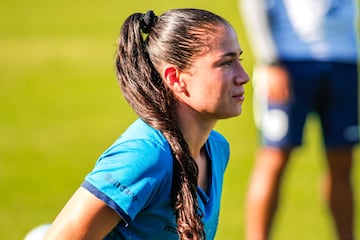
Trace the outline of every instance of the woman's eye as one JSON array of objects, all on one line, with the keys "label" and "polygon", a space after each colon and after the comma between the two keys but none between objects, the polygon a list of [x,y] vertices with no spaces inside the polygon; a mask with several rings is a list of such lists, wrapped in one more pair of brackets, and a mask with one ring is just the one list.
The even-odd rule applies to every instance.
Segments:
[{"label": "woman's eye", "polygon": [[234,62],[234,60],[229,60],[225,61],[221,64],[225,66],[229,66],[233,64]]},{"label": "woman's eye", "polygon": [[237,62],[240,62],[244,59],[240,58],[233,58],[235,59],[228,60],[223,62],[222,65],[226,66],[230,66]]}]

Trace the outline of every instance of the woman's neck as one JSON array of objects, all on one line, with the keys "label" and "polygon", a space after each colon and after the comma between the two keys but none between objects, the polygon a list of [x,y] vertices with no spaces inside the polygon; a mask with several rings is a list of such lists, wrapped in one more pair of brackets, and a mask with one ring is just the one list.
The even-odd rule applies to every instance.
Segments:
[{"label": "woman's neck", "polygon": [[216,120],[210,120],[204,117],[193,109],[192,109],[185,105],[180,104],[178,108],[177,113],[178,124],[183,135],[188,145],[191,154],[194,159],[199,159],[201,152],[201,150],[206,142],[211,131],[214,127],[216,123]]}]

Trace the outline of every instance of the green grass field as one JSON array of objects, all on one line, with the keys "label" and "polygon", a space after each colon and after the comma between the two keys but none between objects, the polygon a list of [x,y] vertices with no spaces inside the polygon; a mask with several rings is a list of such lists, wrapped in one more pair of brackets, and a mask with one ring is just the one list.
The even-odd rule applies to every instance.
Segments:
[{"label": "green grass field", "polygon": [[[42,223],[51,222],[74,191],[81,183],[86,173],[91,170],[97,158],[136,117],[121,95],[114,74],[114,57],[119,29],[126,16],[134,12],[144,12],[150,8],[159,14],[170,8],[187,7],[203,8],[216,12],[230,21],[238,32],[245,59],[243,64],[250,74],[252,63],[252,56],[241,23],[235,0],[223,1],[208,0],[140,1],[86,1],[4,0],[0,4],[0,162],[0,239],[19,240],[32,228]],[[285,177],[281,209],[276,220],[273,240],[329,240],[334,239],[330,216],[319,193],[322,172],[325,166],[316,122],[311,120],[306,132],[306,145],[297,151]],[[221,240],[244,240],[244,198],[257,144],[257,137],[252,117],[251,88],[249,83],[242,115],[238,118],[219,122],[216,128],[228,138],[232,149],[230,163],[227,170],[222,201],[222,209],[217,238]],[[357,203],[360,199],[360,165],[356,161],[354,172]],[[357,235],[360,236],[360,206],[357,210]]]}]

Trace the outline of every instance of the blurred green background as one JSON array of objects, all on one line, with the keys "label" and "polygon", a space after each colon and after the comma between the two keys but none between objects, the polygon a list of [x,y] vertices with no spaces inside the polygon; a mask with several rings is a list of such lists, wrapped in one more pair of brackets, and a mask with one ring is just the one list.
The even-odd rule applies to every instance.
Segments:
[{"label": "blurred green background", "polygon": [[[220,1],[211,0],[133,1],[98,0],[88,1],[3,0],[0,4],[0,207],[0,239],[13,240],[22,239],[29,230],[42,223],[51,222],[74,191],[81,184],[86,173],[90,171],[98,157],[126,128],[136,117],[121,95],[114,75],[114,57],[120,26],[127,16],[134,12],[143,12],[152,8],[158,15],[170,8],[189,7],[204,8],[223,16],[230,21],[239,34],[239,40],[244,52],[243,65],[250,74],[253,61],[246,36],[243,31],[236,0]],[[317,122],[310,118],[306,131],[305,146],[296,151],[284,180],[282,200],[282,206],[276,219],[273,239],[312,240],[335,239],[328,211],[320,194],[322,174],[325,166]],[[252,114],[252,87],[248,84],[242,117],[219,122],[216,128],[228,138],[232,149],[230,162],[226,174],[217,240],[244,239],[244,199],[257,145],[257,137]],[[355,161],[354,177],[357,203],[360,198],[360,165]],[[357,233],[360,237],[359,217],[360,210],[358,206],[357,211]],[[357,148],[357,160],[360,153]]]}]

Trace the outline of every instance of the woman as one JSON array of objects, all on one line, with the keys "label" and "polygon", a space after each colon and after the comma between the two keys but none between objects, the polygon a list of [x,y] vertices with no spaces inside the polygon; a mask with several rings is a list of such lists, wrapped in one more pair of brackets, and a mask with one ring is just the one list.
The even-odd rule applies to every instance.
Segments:
[{"label": "woman", "polygon": [[93,171],[89,173],[81,187],[77,190],[53,223],[44,239],[214,239],[218,221],[223,176],[229,157],[229,147],[227,141],[218,133],[212,130],[218,120],[238,116],[241,112],[241,106],[244,100],[244,85],[249,79],[238,59],[242,53],[234,30],[226,20],[210,12],[197,9],[174,9],[156,17],[152,10],[144,14],[136,13],[128,17],[121,30],[119,45],[116,61],[117,76],[124,96],[139,117],[113,145],[99,158]]}]

